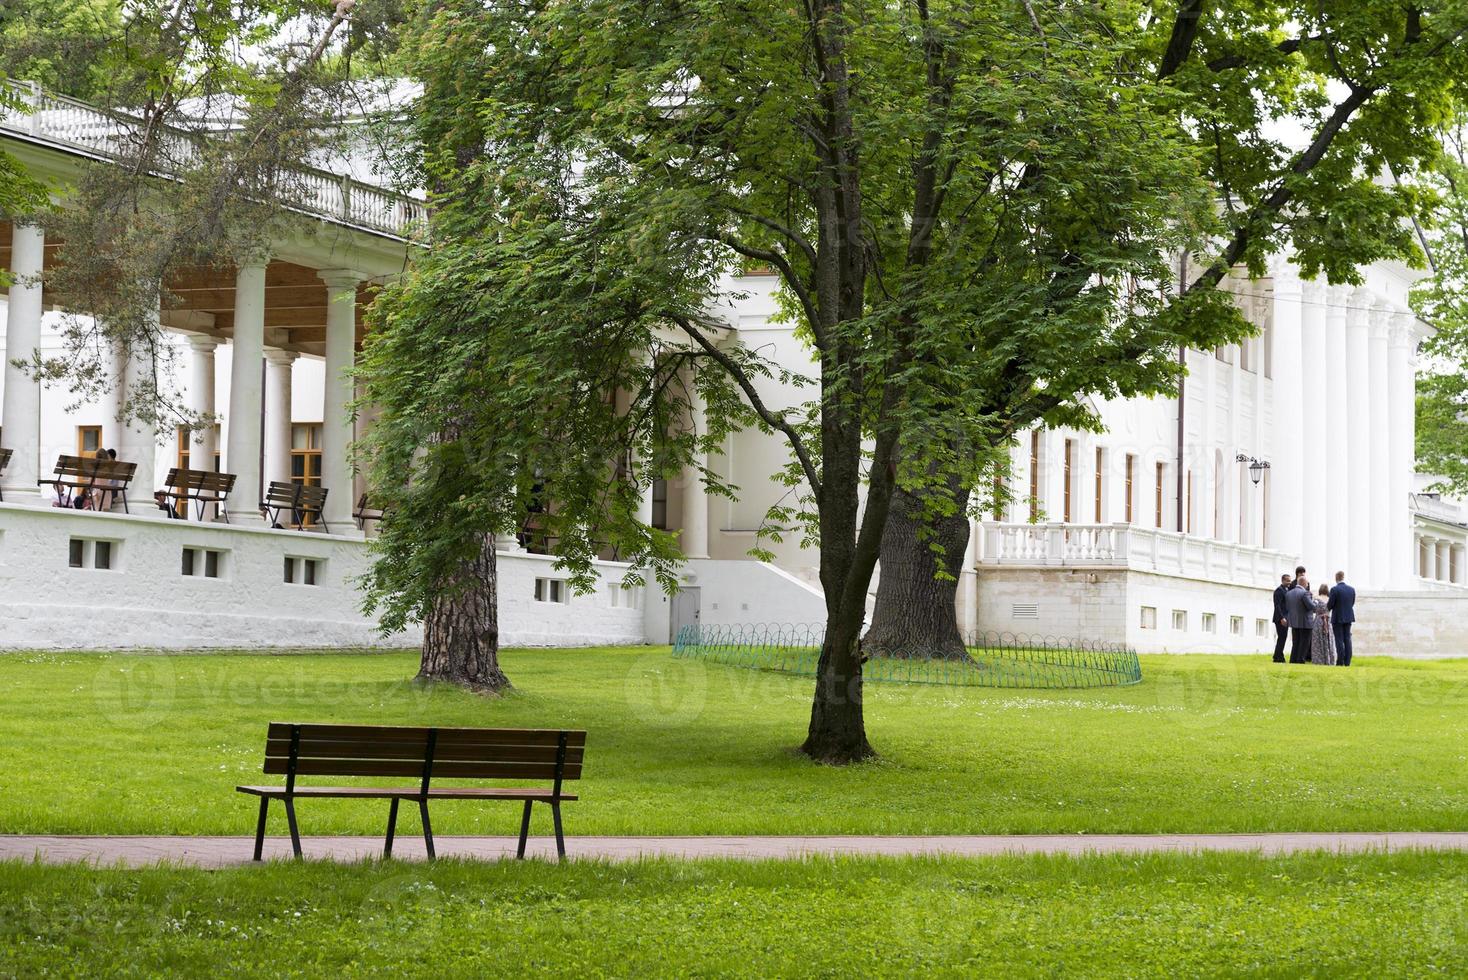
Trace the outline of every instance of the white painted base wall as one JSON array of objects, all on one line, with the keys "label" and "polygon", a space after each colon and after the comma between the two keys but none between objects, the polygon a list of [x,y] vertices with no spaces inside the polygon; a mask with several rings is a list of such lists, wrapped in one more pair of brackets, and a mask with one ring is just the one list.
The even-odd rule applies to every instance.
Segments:
[{"label": "white painted base wall", "polygon": [[701,588],[701,622],[710,625],[736,625],[766,623],[793,624],[823,624],[826,618],[825,598],[821,591],[802,579],[772,564],[750,560],[699,559],[688,562],[683,579],[686,584]]},{"label": "white painted base wall", "polygon": [[[0,503],[0,649],[108,649],[414,647],[422,641],[419,629],[384,639],[360,609],[361,595],[352,582],[368,568],[367,543],[361,537],[169,520],[153,517],[29,507]],[[551,557],[513,553],[499,553],[501,642],[506,646],[642,644],[644,640],[642,590],[623,590],[616,586],[627,569],[622,563],[601,563],[602,578],[595,593],[554,603],[535,600],[535,579],[565,577],[553,570]],[[71,539],[112,543],[111,569],[69,567]],[[184,548],[209,548],[222,552],[219,578],[182,575]],[[284,557],[318,560],[317,585],[291,584],[284,581]]]},{"label": "white painted base wall", "polygon": [[1418,657],[1468,657],[1468,589],[1429,591],[1361,591],[1356,602],[1357,621],[1352,630],[1353,657],[1380,655]]}]

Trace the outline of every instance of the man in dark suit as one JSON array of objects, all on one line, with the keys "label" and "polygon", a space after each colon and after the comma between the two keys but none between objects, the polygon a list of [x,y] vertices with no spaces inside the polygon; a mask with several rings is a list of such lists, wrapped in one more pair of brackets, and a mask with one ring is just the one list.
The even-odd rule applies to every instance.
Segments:
[{"label": "man in dark suit", "polygon": [[1281,576],[1281,583],[1273,592],[1273,621],[1276,632],[1276,643],[1272,662],[1285,663],[1284,648],[1289,632],[1286,608],[1285,598],[1292,583],[1292,576],[1286,573]]},{"label": "man in dark suit", "polygon": [[1344,582],[1344,571],[1338,571],[1335,576],[1336,583],[1330,590],[1327,606],[1331,619],[1336,648],[1338,666],[1350,666],[1352,658],[1352,646],[1351,629],[1355,620],[1354,605],[1356,594],[1355,589]]},{"label": "man in dark suit", "polygon": [[1314,609],[1309,592],[1309,583],[1307,578],[1301,574],[1286,595],[1286,618],[1292,634],[1291,654],[1289,660],[1291,664],[1310,663],[1310,649],[1312,636],[1316,623]]}]

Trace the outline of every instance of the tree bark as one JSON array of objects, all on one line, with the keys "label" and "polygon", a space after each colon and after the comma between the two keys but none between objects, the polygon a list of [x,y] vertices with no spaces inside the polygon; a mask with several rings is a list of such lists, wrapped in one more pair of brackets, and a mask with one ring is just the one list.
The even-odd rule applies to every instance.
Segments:
[{"label": "tree bark", "polygon": [[[970,491],[965,488],[952,495],[958,512],[938,519],[932,529],[937,543],[945,549],[941,559],[932,550],[932,541],[919,537],[923,526],[921,498],[900,489],[895,492],[882,538],[878,592],[873,620],[862,644],[867,655],[899,658],[965,660],[968,656],[956,618],[956,593],[971,529],[966,512]],[[939,579],[940,566],[947,577]]]},{"label": "tree bark", "polygon": [[876,753],[866,739],[863,714],[862,654],[859,617],[855,623],[829,620],[817,672],[817,679],[807,740],[801,747],[801,752],[815,761],[830,765],[843,765],[873,757]]},{"label": "tree bark", "polygon": [[496,693],[509,688],[511,683],[498,665],[497,570],[493,536],[481,534],[479,554],[456,569],[434,600],[426,618],[419,679],[450,682],[484,693]]}]

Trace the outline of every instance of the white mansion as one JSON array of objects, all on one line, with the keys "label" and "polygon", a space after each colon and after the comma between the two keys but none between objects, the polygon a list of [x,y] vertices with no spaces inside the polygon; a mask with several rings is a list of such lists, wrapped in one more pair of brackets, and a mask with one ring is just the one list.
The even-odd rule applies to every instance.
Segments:
[{"label": "white mansion", "polygon": [[[15,279],[0,307],[5,363],[0,448],[11,452],[0,478],[0,648],[333,646],[416,642],[416,635],[382,640],[362,613],[354,580],[366,567],[367,534],[352,517],[362,489],[346,455],[355,432],[344,375],[360,342],[362,288],[399,272],[413,251],[403,229],[422,218],[422,205],[356,177],[301,168],[307,193],[292,231],[231,271],[195,270],[172,280],[158,321],[175,337],[181,369],[176,381],[193,408],[223,416],[222,429],[198,441],[118,422],[117,403],[71,406],[67,391],[45,389],[11,361],[57,348],[60,311],[50,309],[40,276],[66,249],[30,224],[0,224],[0,261]],[[1282,573],[1303,562],[1318,584],[1341,568],[1362,592],[1357,647],[1362,654],[1456,650],[1468,605],[1465,516],[1454,503],[1418,492],[1413,449],[1415,350],[1424,330],[1406,309],[1412,272],[1387,264],[1366,269],[1362,288],[1303,283],[1280,261],[1270,277],[1226,283],[1260,332],[1242,345],[1186,353],[1189,374],[1180,397],[1130,400],[1101,405],[1106,432],[1036,431],[1013,449],[1014,504],[976,521],[958,597],[963,629],[1108,639],[1145,651],[1272,650],[1269,592]],[[679,531],[688,561],[679,595],[619,586],[627,566],[605,561],[596,593],[573,597],[548,556],[528,553],[516,539],[501,541],[501,619],[506,644],[665,643],[680,623],[820,622],[824,617],[813,553],[788,540],[768,565],[747,557],[768,508],[788,491],[770,479],[787,457],[777,438],[749,431],[736,434],[710,464],[742,489],[739,500],[709,497],[693,478],[656,484],[643,507],[650,523]],[[20,88],[33,113],[0,118],[0,146],[45,178],[64,185],[86,161],[106,159],[120,121],[79,103]],[[810,352],[776,313],[774,278],[751,276],[731,285],[719,309],[728,326],[723,343],[758,349],[795,371],[810,363]],[[122,511],[62,510],[46,486],[58,459],[102,446],[138,465]],[[168,520],[152,500],[171,468],[189,465],[236,474],[228,520]],[[262,487],[274,480],[326,487],[325,519],[301,531],[268,527],[257,515]],[[766,396],[776,406],[809,397],[770,380]],[[119,391],[138,365],[118,364]]]}]

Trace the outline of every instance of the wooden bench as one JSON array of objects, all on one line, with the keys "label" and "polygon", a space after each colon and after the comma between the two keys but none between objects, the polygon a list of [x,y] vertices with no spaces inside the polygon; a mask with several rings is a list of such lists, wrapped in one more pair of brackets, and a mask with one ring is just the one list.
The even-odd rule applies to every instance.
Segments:
[{"label": "wooden bench", "polygon": [[359,530],[365,530],[365,524],[369,521],[380,522],[383,517],[383,509],[369,508],[368,495],[364,493],[359,497],[353,517]]},{"label": "wooden bench", "polygon": [[[55,487],[59,496],[64,487],[66,505],[71,507],[76,490],[82,490],[96,500],[110,494],[113,500],[120,494],[127,512],[126,489],[134,474],[137,463],[67,455],[63,454],[58,458],[52,479],[38,479],[38,485],[50,485]],[[110,509],[113,501],[109,500],[105,506],[96,509]]]},{"label": "wooden bench", "polygon": [[261,502],[261,510],[267,513],[269,523],[273,526],[279,526],[281,512],[288,511],[290,515],[289,522],[295,524],[297,530],[303,530],[306,519],[313,519],[326,527],[322,512],[328,492],[326,488],[273,480],[268,487],[265,500]]},{"label": "wooden bench", "polygon": [[[4,471],[8,465],[14,451],[8,449],[0,448],[0,475],[3,475]],[[3,491],[0,491],[0,502],[3,502]]]},{"label": "wooden bench", "polygon": [[[383,856],[391,857],[400,800],[418,801],[427,854],[435,856],[428,806],[429,799],[524,801],[517,858],[524,859],[533,803],[542,802],[551,807],[559,859],[566,857],[559,804],[578,797],[561,792],[563,780],[580,779],[586,736],[585,731],[399,727],[322,724],[273,723],[268,726],[264,773],[286,775],[285,786],[238,786],[237,791],[261,797],[253,858],[261,861],[269,800],[283,800],[295,858],[303,856],[294,805],[296,798],[388,799],[390,804]],[[298,786],[301,776],[408,777],[418,780],[415,785],[392,787],[337,785]],[[433,785],[433,779],[468,779],[551,780],[551,787],[470,787]]]},{"label": "wooden bench", "polygon": [[[218,512],[228,524],[228,514],[224,504],[236,480],[236,474],[202,471],[184,468],[171,468],[163,484],[170,492],[170,496],[186,501],[196,501],[199,520],[203,521],[206,504],[213,503],[218,505]],[[186,517],[187,506],[185,502],[184,507]]]}]

